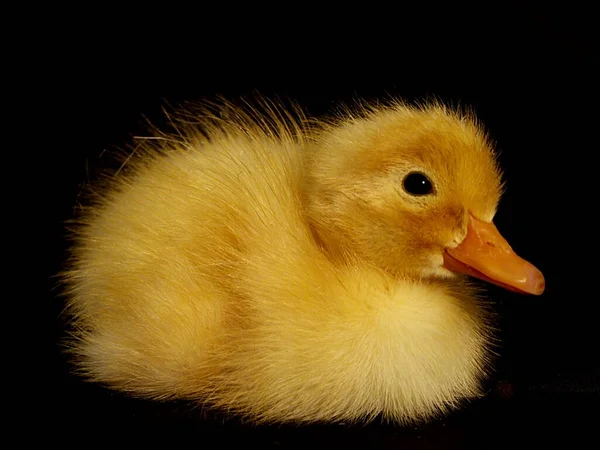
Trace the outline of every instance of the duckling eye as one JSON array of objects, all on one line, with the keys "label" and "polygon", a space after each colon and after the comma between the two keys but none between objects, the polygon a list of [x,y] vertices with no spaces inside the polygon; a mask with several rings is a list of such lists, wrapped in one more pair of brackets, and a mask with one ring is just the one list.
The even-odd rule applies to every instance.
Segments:
[{"label": "duckling eye", "polygon": [[425,174],[418,172],[412,172],[407,175],[404,179],[403,184],[405,191],[410,194],[416,196],[422,196],[431,194],[433,191],[433,186],[431,182]]}]

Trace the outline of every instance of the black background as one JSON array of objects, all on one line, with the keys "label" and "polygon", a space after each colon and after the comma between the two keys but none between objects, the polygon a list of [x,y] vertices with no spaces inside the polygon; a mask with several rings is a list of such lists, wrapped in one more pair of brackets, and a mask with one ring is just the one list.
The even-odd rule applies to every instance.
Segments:
[{"label": "black background", "polygon": [[[34,345],[34,382],[29,389],[38,398],[44,398],[42,411],[28,409],[23,418],[52,440],[83,445],[80,436],[107,437],[123,433],[137,439],[166,435],[209,449],[233,442],[242,446],[376,448],[489,448],[565,438],[569,442],[586,439],[597,442],[600,367],[597,306],[596,155],[598,151],[598,63],[600,58],[591,11],[528,6],[482,11],[469,9],[441,11],[433,17],[434,5],[419,14],[395,8],[354,10],[355,18],[337,10],[329,17],[319,10],[290,4],[288,10],[262,12],[261,21],[231,5],[220,12],[207,7],[175,18],[159,10],[155,17],[112,11],[81,12],[75,21],[60,15],[74,12],[53,10],[44,32],[38,34],[34,53],[21,55],[28,64],[26,93],[35,92],[22,117],[29,136],[41,138],[24,154],[40,186],[27,201],[43,251],[35,255],[35,283],[28,285],[42,319]],[[489,291],[500,317],[501,354],[486,398],[428,425],[404,428],[377,423],[366,426],[254,427],[232,418],[218,417],[184,404],[163,404],[136,400],[84,383],[69,375],[66,360],[55,345],[63,334],[62,303],[54,276],[60,269],[65,257],[65,220],[72,216],[83,184],[108,161],[103,150],[129,145],[132,136],[144,132],[143,114],[160,125],[162,105],[224,96],[233,99],[257,93],[293,99],[313,115],[330,112],[342,102],[391,96],[412,100],[433,96],[473,107],[500,148],[507,189],[495,222],[516,251],[539,267],[547,278],[547,292],[541,297],[521,296],[490,287]]]}]

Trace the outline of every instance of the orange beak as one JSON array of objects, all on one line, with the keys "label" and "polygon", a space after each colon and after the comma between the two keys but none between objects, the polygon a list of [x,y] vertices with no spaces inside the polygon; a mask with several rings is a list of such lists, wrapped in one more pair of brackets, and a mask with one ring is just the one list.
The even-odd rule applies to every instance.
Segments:
[{"label": "orange beak", "polygon": [[486,223],[470,215],[466,238],[457,248],[447,248],[444,254],[444,267],[452,271],[479,278],[503,287],[507,289],[521,293],[538,295],[542,294],[545,288],[545,281],[542,273],[534,266],[517,255],[492,223]]}]

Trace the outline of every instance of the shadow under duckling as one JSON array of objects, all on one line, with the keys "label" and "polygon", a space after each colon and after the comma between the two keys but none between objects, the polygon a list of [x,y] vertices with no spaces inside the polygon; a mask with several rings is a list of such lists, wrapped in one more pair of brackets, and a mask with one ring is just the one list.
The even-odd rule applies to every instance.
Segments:
[{"label": "shadow under duckling", "polygon": [[188,399],[238,414],[257,422],[367,421],[379,416],[404,424],[429,419],[481,394],[480,384],[486,373],[491,338],[488,313],[464,275],[475,276],[519,292],[540,295],[545,288],[542,273],[516,255],[492,224],[501,193],[501,177],[490,142],[473,117],[436,104],[414,107],[399,103],[358,111],[329,122],[310,122],[265,103],[268,114],[248,113],[223,104],[220,119],[213,115],[189,130],[148,141],[147,152],[130,163],[130,174],[114,177],[101,197],[87,206],[76,236],[69,268],[63,275],[67,288],[68,306],[76,331],[70,346],[81,373],[89,379],[136,396],[158,399]]}]

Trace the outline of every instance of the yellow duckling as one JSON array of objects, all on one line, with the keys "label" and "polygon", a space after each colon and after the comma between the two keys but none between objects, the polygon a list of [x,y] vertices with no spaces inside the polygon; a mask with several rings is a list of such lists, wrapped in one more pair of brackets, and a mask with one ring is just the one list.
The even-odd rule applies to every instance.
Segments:
[{"label": "yellow duckling", "polygon": [[427,419],[480,394],[480,382],[486,371],[489,338],[488,315],[461,273],[479,277],[520,292],[542,294],[545,279],[535,267],[518,257],[492,224],[501,192],[501,179],[491,146],[474,119],[436,104],[416,108],[399,103],[367,110],[331,123],[308,124],[272,107],[266,116],[246,114],[225,105],[220,119],[206,120],[200,130],[163,139],[161,152],[149,152],[134,164],[130,175],[116,177],[101,200],[89,207],[74,246],[72,263],[66,275],[70,307],[78,333],[72,345],[80,368],[88,378],[137,396],[159,399],[189,399],[237,413],[258,422],[365,421],[380,416],[403,424]]}]

